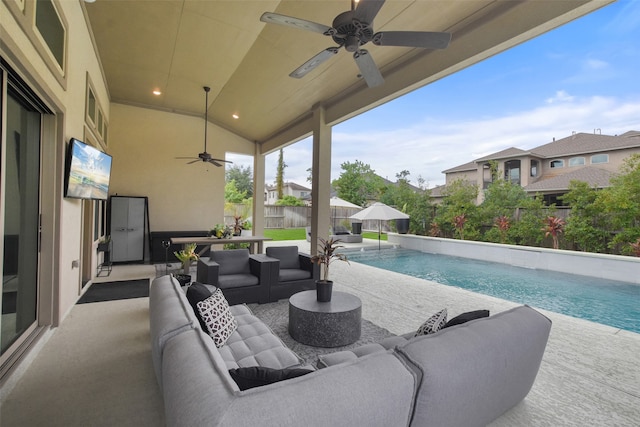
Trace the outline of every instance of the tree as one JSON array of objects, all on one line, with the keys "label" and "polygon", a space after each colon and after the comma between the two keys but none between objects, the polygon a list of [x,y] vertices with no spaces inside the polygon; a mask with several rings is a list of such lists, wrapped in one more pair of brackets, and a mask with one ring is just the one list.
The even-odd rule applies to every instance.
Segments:
[{"label": "tree", "polygon": [[339,178],[332,182],[333,187],[336,189],[338,197],[360,206],[364,206],[366,201],[374,196],[382,186],[382,179],[376,175],[369,165],[356,160],[354,163],[346,162],[341,164],[342,172]]},{"label": "tree", "polygon": [[497,178],[496,174],[496,178],[489,184],[484,193],[484,199],[479,208],[480,212],[480,223],[486,227],[493,226],[486,231],[483,237],[485,241],[505,243],[509,242],[508,235],[508,231],[510,224],[506,229],[500,227],[506,225],[504,219],[500,219],[500,225],[495,224],[498,218],[505,218],[510,221],[517,207],[521,206],[522,203],[529,198],[524,190],[521,186],[506,180]]},{"label": "tree", "polygon": [[234,180],[225,183],[225,202],[237,204],[242,203],[247,197],[246,191],[239,192],[237,188]]},{"label": "tree", "polygon": [[279,152],[279,156],[278,160],[277,169],[276,180],[277,196],[279,200],[283,198],[284,180],[284,171],[287,166],[284,161],[283,156],[283,149],[281,148]]},{"label": "tree", "polygon": [[247,197],[253,197],[253,175],[251,167],[247,166],[232,165],[227,167],[225,174],[225,178],[226,182],[235,181],[235,186],[239,192],[246,192]]},{"label": "tree", "polygon": [[606,220],[607,215],[603,213],[596,203],[598,196],[596,189],[590,187],[586,182],[578,181],[571,181],[569,185],[569,191],[561,197],[562,201],[571,207],[571,212],[565,228],[565,237],[576,246],[579,250],[591,252],[602,252],[606,250],[607,246],[607,239],[610,234],[608,230],[609,227]]},{"label": "tree", "polygon": [[304,202],[298,198],[294,196],[290,195],[286,195],[281,198],[274,203],[279,206],[304,206]]},{"label": "tree", "polygon": [[527,198],[520,203],[516,220],[509,229],[507,235],[507,239],[515,244],[533,246],[539,246],[543,239],[543,234],[540,233],[540,229],[548,210],[541,195],[536,195],[535,198]]},{"label": "tree", "polygon": [[621,173],[610,180],[610,187],[599,192],[595,205],[606,213],[610,222],[611,229],[615,231],[615,236],[608,246],[627,255],[631,253],[630,244],[640,238],[640,154],[633,154],[626,159],[621,169]]},{"label": "tree", "polygon": [[478,208],[475,203],[478,195],[478,189],[476,185],[465,180],[459,179],[450,184],[444,189],[442,203],[438,208],[436,216],[434,220],[443,236],[452,236],[454,232],[455,217],[464,214],[465,221],[464,228],[464,235],[471,240],[475,240],[479,235],[479,227]]}]

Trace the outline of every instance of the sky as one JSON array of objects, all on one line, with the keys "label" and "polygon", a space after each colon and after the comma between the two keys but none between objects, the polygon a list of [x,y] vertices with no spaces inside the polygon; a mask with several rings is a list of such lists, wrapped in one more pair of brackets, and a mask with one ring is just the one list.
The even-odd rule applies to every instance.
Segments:
[{"label": "sky", "polygon": [[[393,181],[398,173],[408,170],[410,183],[417,185],[421,179],[427,189],[445,183],[443,171],[510,147],[515,147],[526,150],[579,132],[618,135],[630,130],[640,131],[640,0],[619,0],[610,5],[513,48],[335,126],[332,130],[332,180],[340,178],[341,164],[358,160],[368,165],[379,175]],[[312,139],[308,138],[284,148],[285,181],[311,187],[307,179],[312,157]],[[266,185],[275,183],[278,155],[276,151],[266,157]],[[228,154],[227,158],[237,165],[252,166],[251,157]]]}]

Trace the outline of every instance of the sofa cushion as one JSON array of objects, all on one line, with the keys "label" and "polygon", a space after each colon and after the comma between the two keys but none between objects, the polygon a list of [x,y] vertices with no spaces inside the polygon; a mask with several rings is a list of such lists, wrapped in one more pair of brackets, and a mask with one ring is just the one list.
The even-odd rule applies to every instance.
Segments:
[{"label": "sofa cushion", "polygon": [[386,351],[399,345],[405,344],[408,340],[406,338],[399,336],[390,336],[376,343],[367,344],[348,350],[340,351],[318,356],[318,367],[323,368],[350,361],[371,354]]},{"label": "sofa cushion", "polygon": [[282,247],[268,247],[266,250],[266,255],[270,257],[276,258],[280,260],[280,269],[299,269],[300,267],[298,251],[298,246],[284,246]]},{"label": "sofa cushion", "polygon": [[297,368],[281,369],[277,369],[255,366],[252,367],[239,368],[228,370],[231,376],[241,390],[246,390],[251,388],[258,387],[289,379],[299,377],[315,371],[309,369]]},{"label": "sofa cushion", "polygon": [[436,333],[411,339],[408,343],[396,348],[397,355],[405,360],[409,367],[414,366],[415,372],[421,374],[422,382],[416,395],[412,425],[435,426],[485,426],[518,403],[527,395],[537,375],[547,342],[551,326],[550,320],[527,306],[521,306],[492,316],[440,331]]},{"label": "sofa cushion", "polygon": [[416,338],[418,336],[431,334],[436,332],[440,330],[444,326],[447,321],[447,309],[442,309],[426,320],[418,329],[415,334]]},{"label": "sofa cushion", "polygon": [[204,300],[197,303],[197,308],[205,323],[209,334],[217,347],[222,347],[237,328],[237,323],[230,311],[229,306],[221,290],[217,289],[211,296]]},{"label": "sofa cushion", "polygon": [[453,318],[446,322],[442,329],[457,325],[465,323],[472,320],[485,317],[489,317],[489,310],[477,310],[475,311],[463,313]]},{"label": "sofa cushion", "polygon": [[186,290],[186,296],[194,311],[197,316],[203,331],[207,331],[207,326],[200,315],[199,311],[197,307],[197,303],[206,299],[212,295],[212,290],[203,284],[197,282],[193,282]]},{"label": "sofa cushion", "polygon": [[221,356],[225,362],[227,369],[231,369],[241,367],[260,366],[278,369],[297,366],[303,363],[302,359],[282,342],[265,323],[256,317],[245,304],[231,306],[230,310],[237,322],[238,328],[229,338],[224,346],[218,349]]},{"label": "sofa cushion", "polygon": [[212,251],[210,255],[210,260],[214,261],[219,264],[219,275],[240,274],[250,274],[249,257],[249,251],[246,249],[231,249],[233,250]]}]

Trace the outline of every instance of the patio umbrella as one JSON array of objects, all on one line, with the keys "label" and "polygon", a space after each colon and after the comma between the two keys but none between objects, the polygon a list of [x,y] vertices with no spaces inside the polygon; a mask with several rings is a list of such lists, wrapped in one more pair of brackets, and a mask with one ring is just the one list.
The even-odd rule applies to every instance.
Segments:
[{"label": "patio umbrella", "polygon": [[396,219],[410,218],[408,217],[410,216],[398,210],[380,202],[377,202],[372,205],[355,214],[350,217],[351,219],[366,220],[378,220],[379,228],[378,241],[379,239],[379,250],[380,248],[381,221],[386,221]]},{"label": "patio umbrella", "polygon": [[333,214],[333,226],[335,229],[336,209],[334,209],[340,207],[351,208],[356,208],[361,209],[361,207],[350,202],[335,196],[330,198],[330,207],[332,208]]}]

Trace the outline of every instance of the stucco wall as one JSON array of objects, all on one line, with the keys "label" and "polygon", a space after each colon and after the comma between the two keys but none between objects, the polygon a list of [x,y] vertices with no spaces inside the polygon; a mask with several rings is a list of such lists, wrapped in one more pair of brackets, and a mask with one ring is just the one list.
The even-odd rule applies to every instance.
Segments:
[{"label": "stucco wall", "polygon": [[[64,154],[70,137],[84,139],[84,115],[87,74],[92,79],[98,100],[104,111],[105,117],[109,121],[109,103],[107,91],[79,1],[60,1],[56,4],[67,25],[67,49],[66,82],[61,84],[44,62],[33,44],[4,2],[0,2],[0,33],[2,37],[0,53],[54,113],[55,119],[49,121],[43,137],[43,174],[41,182],[43,225],[43,249],[41,255],[41,310],[52,310],[55,319],[62,319],[75,303],[81,288],[80,269],[71,265],[81,259],[82,235],[82,201],[63,198]],[[26,7],[32,7],[33,3],[28,2]],[[45,324],[48,319],[40,318]]]},{"label": "stucco wall", "polygon": [[[108,151],[113,157],[110,193],[125,196],[147,196],[149,201],[150,231],[193,230],[206,230],[224,221],[224,178],[225,168],[202,162],[187,164],[188,160],[180,160],[175,157],[196,157],[204,148],[204,118],[183,115],[113,103],[111,108],[110,134]],[[253,155],[254,144],[219,127],[209,123],[207,133],[207,151],[215,158],[225,158],[225,151]]]}]

